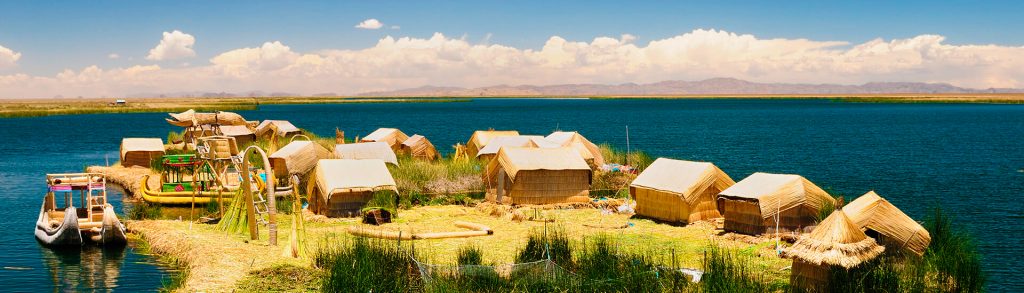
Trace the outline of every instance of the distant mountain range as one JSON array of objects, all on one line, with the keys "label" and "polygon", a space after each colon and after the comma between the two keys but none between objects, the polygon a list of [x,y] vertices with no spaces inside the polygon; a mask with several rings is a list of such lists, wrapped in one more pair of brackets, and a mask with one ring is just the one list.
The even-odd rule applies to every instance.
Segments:
[{"label": "distant mountain range", "polygon": [[525,85],[502,85],[474,88],[426,86],[422,87],[390,91],[367,92],[357,95],[378,97],[393,96],[407,97],[412,96],[453,96],[466,97],[489,96],[656,96],[679,95],[791,95],[890,94],[973,94],[996,93],[1024,93],[1024,89],[1001,88],[979,89],[963,88],[944,83],[894,82],[872,82],[859,85],[760,83],[731,78],[713,78],[699,81],[667,81],[645,84],[627,83],[614,85],[594,84],[570,84],[541,86]]}]

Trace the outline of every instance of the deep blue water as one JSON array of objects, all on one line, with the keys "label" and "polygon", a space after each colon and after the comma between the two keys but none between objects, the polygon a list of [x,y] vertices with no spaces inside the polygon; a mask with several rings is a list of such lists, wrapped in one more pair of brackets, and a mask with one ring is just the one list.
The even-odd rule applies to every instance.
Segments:
[{"label": "deep blue water", "polygon": [[[364,136],[379,127],[397,127],[409,134],[423,134],[443,152],[450,152],[450,145],[464,141],[477,129],[515,129],[525,134],[546,134],[556,129],[579,131],[593,141],[626,148],[626,125],[629,129],[630,146],[653,155],[714,162],[737,181],[756,171],[799,174],[824,187],[844,195],[850,200],[872,189],[920,221],[933,206],[940,205],[978,238],[993,291],[1024,291],[1024,279],[1017,274],[1024,269],[1024,202],[1020,199],[1024,194],[1024,105],[916,104],[868,104],[836,102],[825,100],[562,100],[486,99],[453,103],[400,103],[261,106],[260,110],[239,112],[248,119],[284,119],[323,136],[332,136],[337,126],[350,137]],[[174,128],[163,121],[164,114],[123,114],[0,119],[0,168],[0,179],[13,191],[0,195],[7,205],[3,224],[25,233],[6,233],[0,239],[9,253],[0,254],[0,265],[32,268],[28,270],[0,270],[0,280],[14,280],[33,289],[46,290],[56,283],[48,272],[53,257],[35,243],[31,233],[42,192],[42,173],[77,171],[87,164],[103,164],[105,154],[116,160],[120,137],[163,137]],[[118,288],[154,288],[166,273],[148,258],[128,251],[116,281]]]}]

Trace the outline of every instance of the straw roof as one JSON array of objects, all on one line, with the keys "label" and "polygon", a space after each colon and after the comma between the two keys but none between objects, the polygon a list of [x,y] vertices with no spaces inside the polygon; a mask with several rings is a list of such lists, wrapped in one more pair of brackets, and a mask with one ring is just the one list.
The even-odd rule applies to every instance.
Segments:
[{"label": "straw roof", "polygon": [[541,148],[557,148],[561,146],[556,143],[549,141],[542,136],[534,135],[518,135],[516,136],[504,136],[496,137],[490,140],[487,145],[479,150],[476,156],[479,157],[482,155],[493,155],[498,153],[498,150],[502,147],[518,147]]},{"label": "straw roof", "polygon": [[634,187],[641,187],[676,194],[684,198],[688,204],[693,204],[700,196],[699,191],[703,191],[708,187],[713,185],[719,190],[727,189],[735,183],[730,177],[712,163],[687,161],[662,158],[658,158],[640,174],[630,185]]},{"label": "straw roof", "polygon": [[721,192],[718,198],[758,202],[762,218],[766,219],[773,217],[778,213],[794,208],[805,207],[817,212],[828,203],[835,204],[834,199],[822,189],[801,176],[789,174],[775,174],[758,172],[751,175]]},{"label": "straw roof", "polygon": [[923,255],[931,240],[929,232],[920,224],[908,216],[899,209],[873,191],[871,191],[844,206],[843,210],[857,227],[864,229],[870,229],[887,238],[881,241],[887,245],[896,244],[901,248],[919,255]]},{"label": "straw roof", "polygon": [[433,144],[427,139],[424,136],[416,134],[407,139],[401,144],[403,151],[414,157],[429,160],[433,160],[439,157],[440,155]]},{"label": "straw roof", "polygon": [[172,117],[164,119],[169,123],[176,126],[185,127],[207,124],[232,125],[246,125],[246,120],[240,115],[236,113],[230,112],[202,113],[198,113],[191,109],[180,113],[168,113],[168,115]]},{"label": "straw roof", "polygon": [[577,132],[571,132],[557,131],[548,135],[546,139],[560,145],[574,148],[587,160],[591,160],[595,166],[599,166],[604,165],[605,161],[600,149],[598,146],[587,139]]},{"label": "straw roof", "polygon": [[278,136],[286,136],[291,134],[300,133],[301,130],[288,121],[282,120],[263,120],[260,124],[256,126],[255,131],[258,136],[262,136],[267,135],[267,132],[271,130],[276,129]]},{"label": "straw roof", "polygon": [[390,164],[398,165],[397,156],[388,144],[383,142],[367,142],[363,143],[343,144],[335,145],[334,153],[338,158],[345,159],[378,159]]},{"label": "straw roof", "polygon": [[226,136],[230,136],[234,137],[243,136],[253,135],[255,133],[245,125],[226,125],[219,127],[222,134]]},{"label": "straw roof", "polygon": [[790,247],[782,251],[785,257],[793,258],[814,265],[833,265],[848,268],[853,268],[880,255],[886,249],[882,246],[878,245],[874,239],[869,237],[852,222],[842,210],[837,210],[819,224],[809,235],[803,236]]},{"label": "straw roof", "polygon": [[364,142],[384,142],[388,144],[392,149],[396,149],[400,148],[401,143],[409,138],[406,134],[399,130],[394,128],[379,128],[373,132],[368,135],[364,137],[359,141]]},{"label": "straw roof", "polygon": [[485,130],[479,130],[474,132],[467,143],[467,149],[471,156],[475,156],[478,151],[484,147],[493,139],[497,137],[506,136],[516,136],[520,135],[518,131],[512,130],[507,131]]},{"label": "straw roof", "polygon": [[319,160],[331,158],[332,153],[322,146],[312,141],[293,141],[269,156],[269,160],[275,171],[275,175],[280,176],[285,176],[295,174],[301,175],[306,173],[313,169]]},{"label": "straw roof", "polygon": [[520,171],[533,170],[550,170],[554,171],[563,170],[585,170],[590,171],[590,168],[584,160],[579,155],[576,151],[570,148],[528,148],[502,147],[499,151],[495,159],[488,164],[487,171],[487,178],[495,178],[494,174],[497,170],[499,165],[503,168],[509,177],[514,181],[516,176]]},{"label": "straw roof", "polygon": [[396,183],[383,161],[374,159],[361,160],[343,159],[326,159],[319,160],[314,170],[314,174],[316,187],[325,201],[329,202],[332,194],[344,192],[354,192],[390,190],[397,192]]}]

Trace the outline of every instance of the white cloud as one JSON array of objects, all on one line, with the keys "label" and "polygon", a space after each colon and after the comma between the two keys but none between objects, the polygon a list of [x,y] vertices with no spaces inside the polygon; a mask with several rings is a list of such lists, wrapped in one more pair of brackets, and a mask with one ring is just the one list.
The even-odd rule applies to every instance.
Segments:
[{"label": "white cloud", "polygon": [[0,69],[12,68],[16,66],[17,62],[21,57],[21,53],[13,51],[13,50],[0,45]]},{"label": "white cloud", "polygon": [[370,19],[365,20],[356,25],[355,28],[366,29],[372,29],[370,30],[380,29],[384,24],[378,20],[374,18],[370,18]]},{"label": "white cloud", "polygon": [[170,32],[163,32],[163,36],[160,42],[157,46],[150,50],[146,59],[156,61],[177,59],[195,56],[195,52],[192,47],[195,43],[195,39],[192,35],[176,30]]},{"label": "white cloud", "polygon": [[392,25],[390,28],[393,30],[398,30],[402,28],[398,25]]},{"label": "white cloud", "polygon": [[116,53],[111,53],[107,56],[109,60],[110,59],[119,59],[120,57],[120,55]]},{"label": "white cloud", "polygon": [[628,82],[647,83],[668,80],[697,80],[716,77],[732,77],[760,82],[859,84],[874,81],[947,82],[958,86],[979,88],[1024,86],[1024,47],[991,45],[951,45],[940,35],[923,35],[905,39],[884,40],[878,39],[858,44],[839,41],[776,38],[769,39],[717,30],[695,30],[679,35],[637,44],[635,36],[600,37],[587,41],[569,40],[553,35],[538,49],[522,49],[488,42],[475,43],[437,33],[428,38],[386,36],[371,47],[353,50],[325,50],[313,52],[298,52],[278,41],[264,43],[257,47],[229,50],[209,59],[210,65],[167,68],[152,66],[104,69],[95,66],[62,72],[55,77],[41,77],[22,74],[0,75],[0,97],[90,96],[201,90],[240,92],[259,90],[308,94],[323,92],[346,94],[432,85],[445,85],[471,87],[505,84],[619,83]]}]

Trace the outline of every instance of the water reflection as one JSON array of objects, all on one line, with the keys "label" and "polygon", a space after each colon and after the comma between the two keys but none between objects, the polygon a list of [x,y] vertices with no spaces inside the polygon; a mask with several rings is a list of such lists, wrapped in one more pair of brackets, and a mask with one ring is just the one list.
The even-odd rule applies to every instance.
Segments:
[{"label": "water reflection", "polygon": [[53,292],[87,291],[98,290],[109,290],[118,287],[117,283],[125,260],[126,247],[110,248],[105,248],[90,246],[84,246],[80,248],[70,248],[54,249],[40,246],[44,262],[49,273],[53,286]]}]

